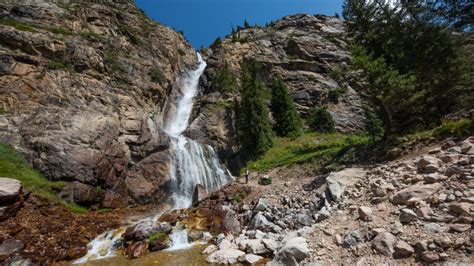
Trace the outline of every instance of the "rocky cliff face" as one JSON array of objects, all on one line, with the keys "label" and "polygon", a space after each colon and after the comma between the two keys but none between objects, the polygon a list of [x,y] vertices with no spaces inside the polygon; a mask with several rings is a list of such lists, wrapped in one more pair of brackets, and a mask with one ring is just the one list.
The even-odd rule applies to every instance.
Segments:
[{"label": "rocky cliff face", "polygon": [[0,141],[11,144],[23,154],[32,164],[49,178],[55,180],[63,180],[68,183],[60,194],[67,199],[86,205],[98,205],[102,207],[117,207],[132,203],[144,203],[160,199],[163,194],[162,188],[169,179],[169,157],[165,136],[157,126],[176,78],[183,70],[196,64],[195,52],[181,34],[150,20],[130,1],[98,4],[85,2],[60,4],[49,1],[1,1],[0,9]]},{"label": "rocky cliff face", "polygon": [[344,132],[353,132],[363,129],[363,101],[361,96],[347,84],[338,81],[337,74],[347,62],[350,56],[347,50],[344,35],[343,21],[333,17],[317,16],[300,14],[288,16],[264,28],[256,27],[243,29],[228,37],[208,51],[208,67],[203,80],[203,94],[196,108],[196,118],[192,124],[188,133],[202,142],[206,142],[219,148],[223,157],[228,159],[233,155],[235,141],[233,112],[231,106],[234,99],[239,97],[237,93],[224,93],[211,84],[219,70],[227,66],[238,77],[240,69],[240,62],[245,59],[253,59],[261,63],[263,67],[261,75],[269,84],[276,75],[281,77],[290,90],[300,114],[305,117],[311,108],[318,106],[327,107],[335,120],[337,129]]}]

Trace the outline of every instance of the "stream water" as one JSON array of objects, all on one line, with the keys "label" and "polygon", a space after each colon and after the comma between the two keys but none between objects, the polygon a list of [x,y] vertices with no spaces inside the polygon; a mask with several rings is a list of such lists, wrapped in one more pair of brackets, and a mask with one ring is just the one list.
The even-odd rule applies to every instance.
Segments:
[{"label": "stream water", "polygon": [[[208,193],[220,188],[230,180],[231,176],[226,174],[219,161],[217,154],[211,146],[201,144],[183,135],[188,126],[193,106],[193,101],[198,91],[199,79],[207,66],[200,54],[197,54],[199,65],[195,69],[187,71],[181,76],[173,92],[175,101],[171,103],[163,128],[166,133],[170,136],[172,160],[170,174],[171,181],[168,192],[171,196],[171,209],[191,208],[194,191],[197,184],[201,184]],[[114,246],[125,231],[126,227],[122,227],[102,234],[97,237],[90,243],[87,255],[73,263],[85,263],[94,260],[113,257],[117,255]],[[194,243],[189,243],[187,231],[178,226],[176,226],[170,236],[170,247],[166,250],[167,254],[192,247]],[[154,223],[167,210],[163,210],[158,213],[152,214],[148,217],[135,222],[149,222]]]}]

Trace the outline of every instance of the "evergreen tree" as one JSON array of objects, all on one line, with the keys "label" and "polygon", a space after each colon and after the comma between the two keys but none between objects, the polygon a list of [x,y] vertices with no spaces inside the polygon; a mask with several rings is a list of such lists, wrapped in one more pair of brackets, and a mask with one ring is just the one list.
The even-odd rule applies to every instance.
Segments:
[{"label": "evergreen tree", "polygon": [[266,89],[262,81],[259,80],[257,76],[261,65],[254,61],[246,62],[241,64],[241,99],[235,110],[237,118],[236,124],[237,132],[237,138],[239,142],[241,155],[244,160],[249,160],[257,158],[268,150],[273,144],[273,136],[269,116],[265,94]]},{"label": "evergreen tree", "polygon": [[404,132],[439,123],[442,116],[454,110],[459,95],[456,86],[459,75],[458,67],[455,63],[457,45],[452,34],[445,24],[433,12],[426,0],[402,1],[401,5],[394,7],[387,0],[345,0],[343,10],[346,27],[354,45],[353,64],[363,70],[363,79],[368,82],[365,88],[378,110],[383,110],[383,117],[386,137],[393,132]]},{"label": "evergreen tree", "polygon": [[295,107],[293,101],[288,92],[287,88],[280,77],[274,79],[272,86],[272,96],[271,103],[270,107],[275,121],[274,130],[278,136],[291,137],[300,135],[301,131],[301,120]]},{"label": "evergreen tree", "polygon": [[335,16],[336,18],[340,18],[340,16],[336,11]]},{"label": "evergreen tree", "polygon": [[311,129],[317,132],[324,133],[330,133],[335,131],[335,123],[333,119],[331,114],[325,109],[316,107],[311,112],[308,118],[308,124]]},{"label": "evergreen tree", "polygon": [[251,27],[250,26],[249,22],[245,19],[244,21],[244,25],[242,26],[246,29]]},{"label": "evergreen tree", "polygon": [[228,93],[236,91],[237,87],[237,78],[234,74],[230,69],[227,63],[225,63],[224,66],[219,69],[216,74],[211,84],[213,91],[219,91],[224,93]]}]

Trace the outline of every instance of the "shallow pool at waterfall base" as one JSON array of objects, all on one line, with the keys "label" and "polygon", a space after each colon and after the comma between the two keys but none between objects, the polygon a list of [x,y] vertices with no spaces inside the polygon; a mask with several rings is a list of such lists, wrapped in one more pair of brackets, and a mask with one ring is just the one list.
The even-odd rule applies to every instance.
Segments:
[{"label": "shallow pool at waterfall base", "polygon": [[201,253],[206,246],[204,245],[195,245],[188,249],[168,251],[169,250],[147,253],[144,257],[133,259],[129,259],[124,256],[118,256],[101,259],[92,261],[82,264],[74,264],[76,265],[107,266],[111,265],[130,266],[155,265],[169,266],[202,265],[209,265],[206,261],[206,255]]}]

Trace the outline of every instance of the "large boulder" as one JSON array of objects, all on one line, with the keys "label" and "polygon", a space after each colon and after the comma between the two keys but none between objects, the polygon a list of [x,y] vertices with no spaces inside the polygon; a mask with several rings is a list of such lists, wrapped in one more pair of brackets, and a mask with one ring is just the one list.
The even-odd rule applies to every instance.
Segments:
[{"label": "large boulder", "polygon": [[426,200],[427,199],[433,195],[438,191],[440,190],[442,186],[440,183],[436,183],[423,185],[418,183],[400,191],[399,191],[391,197],[391,202],[395,204],[407,204],[408,200],[409,200],[413,198],[417,198],[422,200]]},{"label": "large boulder", "polygon": [[252,219],[250,223],[249,228],[255,230],[260,230],[264,232],[277,232],[281,230],[281,228],[268,220],[261,212],[258,212]]},{"label": "large boulder", "polygon": [[92,186],[82,183],[78,181],[74,181],[66,184],[66,185],[60,193],[60,196],[70,202],[74,202],[79,204],[88,206],[100,202],[102,199],[102,193],[98,190]]},{"label": "large boulder", "polygon": [[310,251],[307,245],[307,242],[305,238],[299,237],[294,237],[289,239],[284,242],[282,247],[281,247],[276,255],[276,257],[280,257],[287,258],[291,257],[295,258],[295,260],[299,262],[303,260],[308,257],[309,257],[310,253]]},{"label": "large boulder", "polygon": [[165,235],[169,234],[172,230],[171,224],[164,222],[156,224],[154,221],[147,220],[149,221],[143,221],[136,224],[132,226],[127,228],[124,234],[124,239],[128,241],[128,240],[132,240],[137,241],[144,240],[153,235],[157,233],[161,233]]},{"label": "large boulder", "polygon": [[3,241],[0,245],[0,261],[2,261],[6,259],[17,252],[21,251],[24,247],[24,245],[22,241],[13,239],[8,239]]},{"label": "large boulder", "polygon": [[195,187],[193,195],[193,200],[192,202],[193,206],[197,205],[197,204],[205,199],[209,196],[205,189],[204,188],[201,184],[197,184]]},{"label": "large boulder", "polygon": [[222,206],[221,212],[222,218],[222,227],[226,232],[235,233],[239,233],[241,230],[241,226],[237,213],[227,206]]},{"label": "large boulder", "polygon": [[372,243],[372,247],[381,254],[391,257],[395,251],[394,247],[396,243],[397,239],[395,236],[390,233],[386,232],[382,232],[375,237]]},{"label": "large boulder", "polygon": [[20,199],[20,195],[22,191],[22,187],[21,182],[15,179],[0,177],[0,205],[4,205],[16,202]]},{"label": "large boulder", "polygon": [[360,168],[348,168],[341,171],[332,173],[327,177],[327,181],[328,191],[332,199],[336,202],[340,200],[347,187],[349,187],[353,185],[363,177],[366,173],[366,171]]},{"label": "large boulder", "polygon": [[237,249],[233,249],[232,248],[228,249],[225,249],[216,251],[209,255],[206,260],[210,263],[223,264],[234,264],[238,262],[240,257],[245,255],[245,253]]}]

